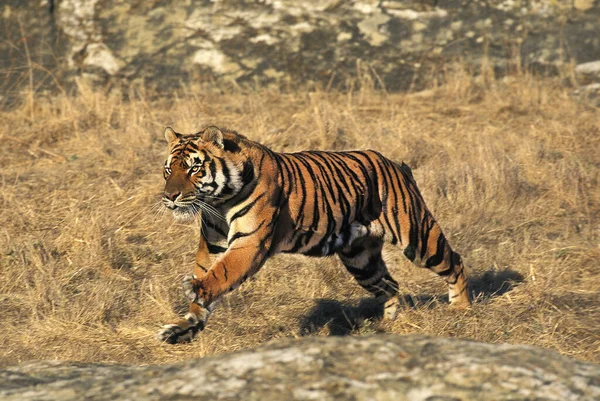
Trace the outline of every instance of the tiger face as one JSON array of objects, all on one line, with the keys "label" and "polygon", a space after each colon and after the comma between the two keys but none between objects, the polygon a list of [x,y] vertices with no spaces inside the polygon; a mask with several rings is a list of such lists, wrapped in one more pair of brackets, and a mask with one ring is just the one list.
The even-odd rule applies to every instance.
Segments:
[{"label": "tiger face", "polygon": [[215,127],[210,127],[200,133],[186,136],[177,133],[169,126],[165,131],[165,137],[169,143],[170,152],[164,166],[164,177],[166,182],[162,200],[165,206],[173,211],[174,217],[178,220],[190,220],[206,208],[223,193],[229,180],[225,173],[228,169],[227,162],[224,158],[223,141],[222,133]]}]

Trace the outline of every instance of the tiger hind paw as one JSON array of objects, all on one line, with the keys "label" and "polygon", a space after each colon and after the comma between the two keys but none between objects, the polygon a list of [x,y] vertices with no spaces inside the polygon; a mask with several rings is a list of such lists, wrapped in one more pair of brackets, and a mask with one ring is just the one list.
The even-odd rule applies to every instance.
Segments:
[{"label": "tiger hind paw", "polygon": [[400,302],[401,303],[398,295],[395,295],[385,302],[383,306],[383,320],[394,321],[399,313]]}]

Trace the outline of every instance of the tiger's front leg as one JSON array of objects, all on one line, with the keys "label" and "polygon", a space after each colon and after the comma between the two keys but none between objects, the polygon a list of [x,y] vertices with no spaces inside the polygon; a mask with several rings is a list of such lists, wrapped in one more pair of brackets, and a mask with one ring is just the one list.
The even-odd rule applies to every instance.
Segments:
[{"label": "tiger's front leg", "polygon": [[192,301],[189,312],[182,321],[165,326],[159,333],[159,340],[171,343],[188,342],[200,331],[203,330],[217,300],[224,294],[234,289],[246,279],[256,273],[264,263],[271,244],[272,226],[263,220],[255,229],[252,225],[239,224],[231,229],[228,242],[228,249],[211,267],[203,276],[187,276],[184,280],[184,290],[188,298]]},{"label": "tiger's front leg", "polygon": [[[189,341],[194,337],[197,332],[202,330],[211,312],[192,301],[188,312],[183,319],[175,323],[166,325],[160,330],[157,336],[159,341],[173,344],[179,342]],[[191,280],[203,277],[208,271],[211,264],[208,247],[206,240],[201,234],[197,253],[195,258],[194,275],[185,276],[182,283],[184,294],[189,298],[189,293],[192,287]]]}]

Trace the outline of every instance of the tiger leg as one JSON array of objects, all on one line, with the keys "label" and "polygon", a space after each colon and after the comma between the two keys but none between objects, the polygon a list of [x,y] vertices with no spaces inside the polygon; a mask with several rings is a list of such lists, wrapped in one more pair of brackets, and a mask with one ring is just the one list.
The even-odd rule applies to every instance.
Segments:
[{"label": "tiger leg", "polygon": [[[462,262],[460,255],[452,250],[438,224],[431,218],[429,228],[426,233],[421,235],[419,240],[409,244],[404,250],[404,255],[415,264],[420,267],[424,267],[429,269],[436,273],[445,280],[448,286],[450,304],[457,309],[463,309],[470,306],[471,302],[464,264]],[[425,230],[421,226],[419,230]]]},{"label": "tiger leg", "polygon": [[210,308],[204,308],[193,301],[194,295],[189,294],[194,291],[193,284],[193,280],[203,277],[208,271],[211,264],[207,242],[201,233],[198,250],[196,254],[195,261],[194,274],[185,276],[182,282],[182,286],[184,293],[188,299],[192,298],[188,312],[183,319],[171,324],[164,325],[157,335],[159,341],[166,342],[171,344],[190,341],[198,332],[203,330],[210,314],[215,305]]},{"label": "tiger leg", "polygon": [[468,308],[471,304],[471,299],[464,265],[459,254],[455,252],[448,246],[447,254],[449,254],[442,263],[436,267],[429,267],[435,272],[442,277],[443,277],[448,285],[450,305],[457,309],[463,309]]},{"label": "tiger leg", "polygon": [[[238,218],[232,226],[229,235],[227,251],[214,262],[208,272],[201,277],[188,276],[184,280],[184,288],[186,295],[192,302],[191,310],[186,316],[186,320],[174,325],[169,325],[159,333],[159,338],[170,343],[182,342],[191,340],[199,330],[203,330],[209,316],[222,295],[236,288],[244,281],[256,273],[263,265],[269,252],[272,239],[272,232],[271,225],[251,215]],[[266,215],[277,215],[271,211]]]},{"label": "tiger leg", "polygon": [[346,268],[354,277],[360,285],[375,296],[383,305],[384,310],[383,319],[394,320],[398,312],[399,303],[398,288],[397,282],[391,277],[383,260],[382,255],[383,240],[373,237],[364,237],[354,241],[351,245],[337,253]]}]

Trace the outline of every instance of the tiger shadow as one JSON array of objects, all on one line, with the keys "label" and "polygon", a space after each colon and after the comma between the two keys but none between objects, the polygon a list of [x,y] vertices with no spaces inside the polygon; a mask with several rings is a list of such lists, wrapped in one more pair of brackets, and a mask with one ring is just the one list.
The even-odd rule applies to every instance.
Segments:
[{"label": "tiger shadow", "polygon": [[[360,330],[371,322],[382,319],[382,306],[374,298],[365,298],[360,301],[358,305],[352,306],[336,300],[328,299],[318,299],[316,304],[309,313],[300,320],[300,329],[301,335],[309,335],[317,332],[326,326],[331,336],[344,336]],[[521,273],[508,269],[500,271],[496,270],[487,271],[479,275],[469,278],[469,284],[472,298],[476,304],[502,295],[511,290],[525,279]],[[407,295],[403,296],[404,307],[417,308],[434,308],[448,303],[448,295],[441,296],[426,294],[419,295]],[[375,332],[381,331],[374,327]]]}]

